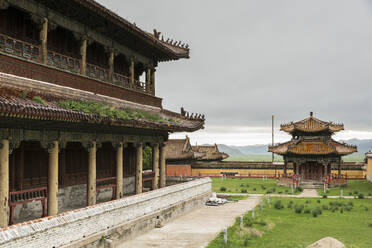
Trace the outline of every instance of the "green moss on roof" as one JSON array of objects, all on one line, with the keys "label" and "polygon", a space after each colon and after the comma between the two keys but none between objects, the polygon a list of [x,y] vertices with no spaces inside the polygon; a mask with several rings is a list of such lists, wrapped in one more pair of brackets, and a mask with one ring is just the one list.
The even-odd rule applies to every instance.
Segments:
[{"label": "green moss on roof", "polygon": [[93,114],[98,115],[104,117],[109,117],[114,119],[135,120],[141,119],[156,122],[163,123],[167,121],[157,113],[152,113],[141,110],[121,109],[110,106],[105,104],[88,101],[62,100],[64,101],[57,101],[57,105],[62,108],[72,110],[89,114]]}]

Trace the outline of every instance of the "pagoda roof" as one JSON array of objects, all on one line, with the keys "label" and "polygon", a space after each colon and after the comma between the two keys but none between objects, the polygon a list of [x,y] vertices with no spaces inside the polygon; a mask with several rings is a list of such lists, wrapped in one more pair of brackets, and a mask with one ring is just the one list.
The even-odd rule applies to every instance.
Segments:
[{"label": "pagoda roof", "polygon": [[158,61],[176,60],[182,58],[189,58],[189,47],[179,41],[175,41],[169,39],[165,40],[155,29],[153,33],[147,32],[138,27],[135,23],[130,22],[94,0],[72,0],[66,5],[66,1],[60,0],[49,1],[43,0],[36,0],[51,9],[54,9],[71,18],[77,19],[80,22],[92,27],[105,35],[110,36],[120,42],[124,39],[128,39],[131,41],[125,44],[135,50],[137,45],[146,46],[152,50],[146,52],[152,55]]},{"label": "pagoda roof", "polygon": [[326,122],[318,119],[314,117],[312,112],[311,112],[309,117],[297,122],[291,122],[287,124],[282,124],[280,130],[283,131],[290,133],[297,131],[313,133],[318,132],[328,131],[332,133],[344,130],[344,125],[342,124],[336,124],[332,122]]},{"label": "pagoda roof", "polygon": [[202,161],[205,160],[211,161],[216,160],[221,160],[225,159],[229,157],[229,155],[225,153],[219,151],[217,144],[213,145],[207,145],[201,146],[195,145],[197,146],[192,146],[193,151],[203,154],[203,156],[197,159]]},{"label": "pagoda roof", "polygon": [[305,139],[293,140],[273,146],[269,146],[269,151],[281,155],[291,154],[306,155],[326,155],[330,154],[345,155],[357,152],[357,147],[352,145],[347,144],[338,142],[332,139],[325,141],[319,138],[320,139],[308,140]]},{"label": "pagoda roof", "polygon": [[[16,76],[4,73],[0,73],[0,114],[1,118],[14,118],[28,120],[38,120],[45,121],[46,125],[48,121],[55,122],[78,123],[144,129],[158,130],[172,132],[181,132],[185,131],[190,132],[198,130],[204,127],[205,118],[200,115],[194,115],[197,117],[190,117],[160,108],[136,103],[80,90]],[[93,109],[97,107],[97,112]]]},{"label": "pagoda roof", "polygon": [[193,150],[188,137],[187,138],[187,135],[185,139],[171,139],[165,142],[165,158],[168,160],[183,160],[194,159],[200,156],[202,156],[202,154],[196,154]]}]

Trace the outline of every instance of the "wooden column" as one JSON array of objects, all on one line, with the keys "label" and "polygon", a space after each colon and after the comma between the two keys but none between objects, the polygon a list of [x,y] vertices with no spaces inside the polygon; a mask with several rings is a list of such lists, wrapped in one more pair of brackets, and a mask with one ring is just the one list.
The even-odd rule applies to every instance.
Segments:
[{"label": "wooden column", "polygon": [[47,44],[48,26],[48,19],[46,18],[42,18],[42,27],[40,31],[41,49],[41,62],[44,64],[48,63],[47,62]]},{"label": "wooden column", "polygon": [[296,172],[298,176],[300,174],[300,170],[299,163],[294,164],[296,165]]},{"label": "wooden column", "polygon": [[338,178],[341,178],[341,162],[339,162],[338,165]]},{"label": "wooden column", "polygon": [[162,188],[166,186],[166,169],[165,150],[165,146],[163,145],[161,145],[160,150],[160,188]]},{"label": "wooden column", "polygon": [[87,192],[87,204],[88,206],[96,204],[96,142],[94,141],[88,146],[90,146],[88,149],[89,153],[88,162],[88,173]]},{"label": "wooden column", "polygon": [[136,194],[141,194],[142,192],[142,186],[143,188],[142,181],[143,162],[143,152],[142,143],[138,143],[136,147],[137,148],[136,153]]},{"label": "wooden column", "polygon": [[148,67],[146,69],[146,90],[149,94],[150,93],[152,92],[151,79],[151,69],[152,68]]},{"label": "wooden column", "polygon": [[324,164],[324,176],[327,176],[328,174],[328,164]]},{"label": "wooden column", "polygon": [[134,73],[135,73],[134,70],[135,65],[134,60],[134,58],[131,58],[130,63],[130,84],[133,85],[134,85],[135,76]]},{"label": "wooden column", "polygon": [[111,49],[110,51],[109,62],[108,60],[109,67],[108,76],[109,82],[113,82],[114,67],[114,63],[115,53],[113,49]]},{"label": "wooden column", "polygon": [[8,225],[9,201],[8,196],[9,198],[9,140],[3,138],[0,142],[0,228],[9,226]]},{"label": "wooden column", "polygon": [[152,69],[151,72],[151,83],[152,95],[155,95],[155,74],[156,70],[154,69]]},{"label": "wooden column", "polygon": [[80,52],[81,56],[81,60],[80,71],[81,75],[82,75],[86,76],[86,67],[87,63],[86,61],[87,45],[87,38],[83,38],[81,42]]},{"label": "wooden column", "polygon": [[123,144],[121,141],[120,144],[118,144],[116,152],[116,199],[120,199],[123,195]]},{"label": "wooden column", "polygon": [[286,165],[288,164],[284,163],[283,169],[283,173],[285,176],[285,178],[287,174]]},{"label": "wooden column", "polygon": [[159,188],[159,144],[154,144],[152,150],[152,160],[153,164],[154,178],[152,187],[153,189],[154,190]]},{"label": "wooden column", "polygon": [[48,209],[47,207],[48,212],[48,216],[55,215],[58,213],[58,156],[59,150],[58,145],[59,147],[58,141],[53,141],[49,146],[48,153],[49,151],[49,159],[48,180],[48,202],[47,200]]}]

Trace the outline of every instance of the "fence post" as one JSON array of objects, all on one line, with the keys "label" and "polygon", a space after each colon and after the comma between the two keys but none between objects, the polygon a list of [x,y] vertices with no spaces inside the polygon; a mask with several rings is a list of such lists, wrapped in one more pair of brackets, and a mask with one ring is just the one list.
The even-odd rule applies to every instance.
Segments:
[{"label": "fence post", "polygon": [[226,245],[227,241],[227,228],[224,228],[224,242]]},{"label": "fence post", "polygon": [[242,230],[243,226],[243,216],[240,216],[240,227]]}]

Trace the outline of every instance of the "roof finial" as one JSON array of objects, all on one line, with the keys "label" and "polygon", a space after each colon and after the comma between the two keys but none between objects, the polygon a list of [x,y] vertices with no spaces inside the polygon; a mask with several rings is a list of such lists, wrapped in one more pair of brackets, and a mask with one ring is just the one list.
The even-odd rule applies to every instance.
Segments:
[{"label": "roof finial", "polygon": [[313,112],[311,110],[310,115],[311,118],[313,116]]}]

